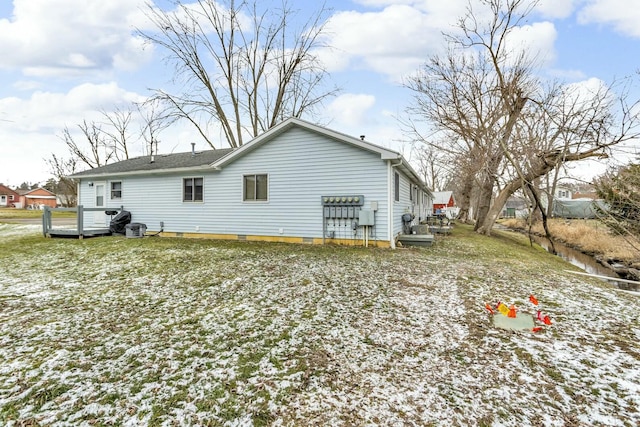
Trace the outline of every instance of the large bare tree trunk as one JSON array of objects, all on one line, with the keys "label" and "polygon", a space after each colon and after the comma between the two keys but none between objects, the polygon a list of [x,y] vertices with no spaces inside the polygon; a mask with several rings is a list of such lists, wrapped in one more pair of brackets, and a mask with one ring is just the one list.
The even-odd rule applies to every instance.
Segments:
[{"label": "large bare tree trunk", "polygon": [[495,153],[486,164],[486,168],[483,172],[483,176],[480,187],[478,206],[478,210],[474,229],[477,231],[484,222],[491,208],[493,200],[494,189],[499,168],[503,157],[501,153]]},{"label": "large bare tree trunk", "polygon": [[473,176],[464,180],[457,201],[457,203],[460,209],[457,218],[459,221],[466,222],[470,222],[469,212],[470,214],[471,199],[471,195],[473,187],[473,181],[474,177]]},{"label": "large bare tree trunk", "polygon": [[490,235],[491,231],[504,207],[508,198],[525,185],[546,174],[560,163],[568,161],[577,161],[592,157],[599,156],[601,147],[597,147],[578,153],[565,154],[560,151],[555,151],[538,156],[532,162],[531,169],[521,178],[515,178],[511,181],[500,191],[483,222],[477,229],[480,234]]}]

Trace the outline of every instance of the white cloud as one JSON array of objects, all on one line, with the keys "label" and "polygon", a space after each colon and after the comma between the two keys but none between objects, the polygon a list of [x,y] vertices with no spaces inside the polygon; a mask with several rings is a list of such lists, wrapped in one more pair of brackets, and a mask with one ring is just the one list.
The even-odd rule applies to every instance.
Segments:
[{"label": "white cloud", "polygon": [[524,51],[528,57],[536,61],[536,65],[543,66],[550,64],[555,58],[555,51],[554,46],[557,36],[557,32],[553,23],[549,22],[539,22],[531,25],[526,25],[515,28],[509,35],[507,41],[510,50],[516,52],[520,52]]},{"label": "white cloud", "polygon": [[49,158],[52,152],[62,156],[67,156],[66,148],[59,136],[66,125],[75,132],[76,126],[85,119],[89,122],[101,120],[99,110],[110,111],[116,107],[127,108],[131,102],[144,100],[142,96],[125,90],[113,82],[102,84],[80,84],[66,93],[41,91],[36,91],[27,98],[11,97],[0,99],[0,153],[0,182],[18,185],[23,182],[36,182],[48,179],[49,171],[43,159]]},{"label": "white cloud", "polygon": [[141,50],[142,40],[133,34],[134,27],[144,25],[144,0],[15,0],[12,18],[0,20],[0,55],[3,59],[0,64],[1,68],[25,68],[28,75],[39,76],[72,72],[90,72],[96,70],[115,69],[130,69],[149,59],[150,51]]},{"label": "white cloud", "polygon": [[10,121],[11,125],[2,129],[16,132],[25,131],[30,132],[41,131],[45,132],[55,129],[62,130],[63,126],[79,123],[85,118],[89,120],[101,110],[110,110],[118,106],[128,106],[134,101],[140,101],[144,99],[141,95],[121,89],[115,82],[99,84],[84,83],[73,88],[67,93],[36,91],[27,99],[15,97],[0,99],[0,111],[4,112],[4,118]]},{"label": "white cloud", "polygon": [[429,54],[442,46],[442,39],[439,28],[434,26],[430,16],[414,8],[404,5],[394,5],[377,12],[367,12],[343,11],[332,16],[327,25],[327,31],[330,36],[328,43],[334,49],[321,55],[332,71],[352,67],[358,69],[370,69],[396,78],[415,69]]},{"label": "white cloud", "polygon": [[[443,52],[447,44],[441,33],[455,34],[458,30],[457,23],[468,11],[469,4],[467,0],[436,1],[424,0],[361,0],[357,2],[367,8],[384,8],[379,10],[361,12],[353,10],[339,12],[332,16],[327,25],[327,30],[330,35],[328,42],[335,49],[321,52],[321,58],[330,71],[340,71],[348,69],[366,69],[387,75],[397,82],[404,76],[414,71],[431,56]],[[514,30],[509,40],[513,48],[526,49],[544,66],[555,59],[554,45],[557,35],[554,25],[550,22],[534,22]],[[556,17],[565,16],[571,12],[574,0],[559,0],[552,4],[544,0],[539,6],[538,12],[546,16]],[[474,0],[471,3],[474,15],[478,22],[488,22],[492,16],[490,10]]]},{"label": "white cloud", "polygon": [[586,106],[591,105],[594,99],[597,99],[608,93],[608,87],[603,80],[596,78],[589,78],[589,79],[578,82],[567,84],[565,87],[565,97],[569,105],[570,104],[581,104]]},{"label": "white cloud", "polygon": [[366,94],[357,94],[347,93],[339,96],[330,103],[327,108],[327,114],[337,123],[348,127],[361,125],[365,120],[367,116],[367,112],[375,105],[375,96]]},{"label": "white cloud", "polygon": [[588,4],[580,11],[578,17],[581,24],[595,23],[599,23],[611,25],[622,34],[635,37],[640,37],[640,9],[637,3],[629,0],[588,0]]}]

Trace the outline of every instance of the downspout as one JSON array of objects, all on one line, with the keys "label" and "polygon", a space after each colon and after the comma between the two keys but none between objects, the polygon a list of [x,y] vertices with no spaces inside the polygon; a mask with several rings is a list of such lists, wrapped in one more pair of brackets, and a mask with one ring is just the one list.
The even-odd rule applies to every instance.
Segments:
[{"label": "downspout", "polygon": [[418,200],[417,199],[418,213],[418,225],[420,224],[423,218],[422,216],[423,214],[423,190],[416,185],[416,196],[415,196]]},{"label": "downspout", "polygon": [[396,248],[395,243],[395,237],[393,234],[393,219],[394,211],[393,209],[395,197],[394,196],[395,187],[394,178],[394,169],[402,164],[402,158],[398,158],[399,163],[395,164],[392,163],[392,160],[389,160],[388,177],[388,193],[387,197],[388,203],[388,236],[390,240],[390,246],[393,250]]}]

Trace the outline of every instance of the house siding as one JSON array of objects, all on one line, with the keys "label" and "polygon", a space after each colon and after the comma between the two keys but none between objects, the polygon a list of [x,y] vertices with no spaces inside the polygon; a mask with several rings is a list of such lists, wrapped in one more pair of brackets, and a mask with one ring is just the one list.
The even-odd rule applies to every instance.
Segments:
[{"label": "house siding", "polygon": [[[378,155],[302,128],[293,128],[232,162],[219,171],[190,174],[167,174],[160,176],[115,177],[106,181],[108,189],[111,181],[122,181],[122,199],[112,200],[107,193],[106,202],[107,208],[123,206],[132,213],[132,221],[145,223],[150,231],[159,229],[162,220],[166,232],[192,233],[319,238],[323,237],[323,211],[320,196],[364,195],[364,209],[369,208],[372,201],[378,201],[378,210],[375,215],[376,226],[372,230],[372,239],[388,240],[387,164]],[[268,202],[243,202],[243,178],[244,174],[268,174]],[[204,177],[204,202],[182,202],[182,180],[189,177]],[[351,221],[343,220],[336,227],[336,238],[362,239],[362,227],[354,237]],[[80,204],[93,206],[93,193],[85,182],[81,182]]]},{"label": "house siding", "polygon": [[[393,226],[393,235],[394,237],[403,232],[402,214],[406,213],[413,213],[418,219],[419,213],[417,207],[410,198],[410,187],[411,183],[407,176],[402,173],[401,171],[393,169],[393,173],[398,173],[400,178],[399,201],[395,201],[394,195],[391,196],[394,197],[392,222]],[[395,179],[392,172],[392,179]]]}]

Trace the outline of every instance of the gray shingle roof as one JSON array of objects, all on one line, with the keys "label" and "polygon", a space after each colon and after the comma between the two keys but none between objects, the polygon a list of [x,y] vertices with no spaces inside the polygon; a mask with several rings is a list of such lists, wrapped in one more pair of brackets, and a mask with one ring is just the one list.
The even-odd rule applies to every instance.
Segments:
[{"label": "gray shingle roof", "polygon": [[211,164],[233,150],[234,149],[221,149],[201,151],[193,153],[191,152],[155,155],[153,163],[150,156],[142,156],[106,165],[98,168],[90,169],[71,175],[70,178],[79,178],[87,176],[104,175],[114,175],[126,173],[147,171],[149,172],[174,169],[191,168],[203,167]]}]

